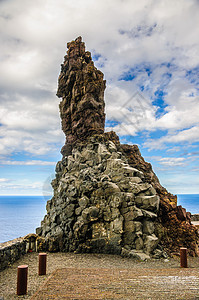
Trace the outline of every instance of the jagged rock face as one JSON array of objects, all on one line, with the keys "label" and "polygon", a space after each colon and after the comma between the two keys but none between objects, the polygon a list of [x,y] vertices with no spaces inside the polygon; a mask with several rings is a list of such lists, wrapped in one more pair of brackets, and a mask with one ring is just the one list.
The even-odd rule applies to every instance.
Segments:
[{"label": "jagged rock face", "polygon": [[63,64],[62,65],[61,71],[58,82],[58,87],[57,96],[62,98],[60,105],[60,114],[62,122],[62,129],[66,136],[66,146],[63,151],[72,144],[79,140],[83,140],[88,136],[90,136],[95,133],[100,134],[104,132],[105,115],[104,110],[104,100],[105,80],[103,80],[103,73],[95,67],[91,57],[91,53],[87,51],[85,53],[85,45],[82,41],[81,36],[74,41],[67,44],[68,50]]},{"label": "jagged rock face", "polygon": [[157,176],[153,171],[151,164],[146,162],[142,156],[137,145],[121,145],[120,151],[122,151],[126,157],[130,166],[138,169],[143,172],[144,176],[144,181],[150,183],[155,189],[160,199],[160,205],[158,213],[158,217],[155,222],[155,232],[159,239],[162,246],[167,252],[170,256],[173,253],[179,253],[180,247],[187,247],[189,255],[194,256],[198,255],[197,251],[198,245],[199,235],[198,230],[195,226],[191,224],[191,214],[184,208],[177,206],[177,197],[167,191],[160,183]]},{"label": "jagged rock face", "polygon": [[72,151],[72,155],[63,157],[62,161],[58,162],[56,169],[57,174],[56,178],[53,182],[54,196],[47,204],[47,215],[42,223],[41,232],[42,235],[54,239],[54,249],[64,251],[93,252],[114,253],[134,256],[140,253],[146,257],[153,255],[158,243],[158,239],[154,233],[154,221],[157,217],[157,213],[159,206],[159,199],[154,188],[148,183],[143,182],[143,173],[137,169],[130,167],[124,155],[118,151],[116,146],[113,142],[105,140],[103,135],[94,135],[84,143],[76,145]]}]

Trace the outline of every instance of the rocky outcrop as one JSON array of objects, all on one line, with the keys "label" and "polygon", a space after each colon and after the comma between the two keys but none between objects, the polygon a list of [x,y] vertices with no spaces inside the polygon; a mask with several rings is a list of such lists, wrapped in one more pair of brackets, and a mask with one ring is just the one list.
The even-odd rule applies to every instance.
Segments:
[{"label": "rocky outcrop", "polygon": [[181,246],[187,246],[190,254],[195,256],[197,246],[198,234],[197,229],[191,225],[190,216],[182,207],[177,206],[177,197],[169,193],[161,185],[150,164],[146,162],[141,155],[137,146],[121,145],[118,137],[114,132],[104,133],[104,95],[105,83],[102,73],[96,69],[93,63],[90,52],[85,51],[85,46],[80,37],[67,44],[68,51],[61,69],[57,94],[62,100],[60,104],[60,113],[62,121],[62,128],[66,136],[66,143],[62,149],[63,159],[56,165],[56,177],[52,182],[54,193],[53,198],[47,202],[47,213],[36,233],[45,238],[45,242],[49,251],[65,251],[114,253],[130,257],[137,257],[143,259],[151,257],[159,258],[166,255],[163,249],[170,253],[178,251]]},{"label": "rocky outcrop", "polygon": [[148,183],[143,182],[143,173],[137,169],[130,167],[127,160],[123,154],[117,150],[117,146],[111,141],[106,138],[106,134],[102,135],[94,135],[85,142],[76,144],[73,148],[72,155],[65,156],[62,161],[58,162],[56,169],[56,178],[53,182],[54,196],[47,204],[47,214],[40,229],[40,234],[48,238],[54,238],[54,244],[51,243],[50,250],[54,250],[84,252],[97,252],[121,254],[131,256],[141,256],[147,258],[151,255],[161,255],[161,250],[157,251],[158,239],[155,234],[154,220],[157,218],[157,213],[159,206],[159,199],[154,188]]},{"label": "rocky outcrop", "polygon": [[191,224],[191,215],[186,209],[181,206],[177,206],[177,197],[168,192],[160,183],[155,173],[153,172],[151,164],[145,161],[140,152],[137,145],[120,145],[127,159],[130,166],[134,167],[143,172],[144,176],[144,181],[150,183],[155,189],[160,199],[160,205],[158,213],[158,217],[155,222],[155,231],[157,236],[159,237],[160,243],[170,256],[173,253],[179,253],[180,247],[187,247],[188,253],[192,256],[197,256],[197,248],[199,236],[197,228]]},{"label": "rocky outcrop", "polygon": [[97,133],[100,134],[104,132],[105,117],[104,108],[104,100],[105,80],[103,80],[103,73],[95,67],[91,57],[91,53],[89,51],[85,51],[85,45],[80,36],[76,40],[67,44],[68,50],[61,68],[61,72],[59,78],[59,82],[57,96],[62,98],[60,105],[60,114],[62,122],[62,129],[66,136],[66,144],[63,149],[63,153],[71,150],[72,145],[78,141],[82,141],[87,137]]}]

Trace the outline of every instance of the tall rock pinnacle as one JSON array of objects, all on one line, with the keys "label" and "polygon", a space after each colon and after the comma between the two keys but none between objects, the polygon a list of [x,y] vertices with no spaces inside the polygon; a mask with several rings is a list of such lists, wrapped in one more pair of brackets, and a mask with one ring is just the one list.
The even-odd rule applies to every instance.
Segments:
[{"label": "tall rock pinnacle", "polygon": [[118,136],[113,132],[104,132],[105,115],[104,110],[104,98],[105,82],[103,78],[103,73],[94,66],[90,52],[85,52],[85,46],[80,36],[76,40],[67,44],[68,50],[60,73],[57,96],[62,98],[60,105],[60,112],[62,123],[62,128],[66,136],[66,143],[62,150],[63,158],[56,164],[56,176],[52,183],[54,194],[52,199],[48,201],[46,207],[47,213],[36,232],[44,238],[43,250],[54,251],[96,252],[117,254],[142,259],[167,257],[166,251],[169,255],[179,252],[180,247],[187,247],[189,255],[197,255],[199,234],[197,228],[191,224],[190,214],[183,208],[177,205],[177,197],[171,194],[161,185],[150,164],[145,161],[136,145],[121,145]]},{"label": "tall rock pinnacle", "polygon": [[60,112],[62,123],[62,129],[66,136],[66,145],[72,145],[76,143],[76,141],[81,141],[95,133],[100,134],[104,132],[105,117],[104,108],[104,100],[105,80],[103,80],[103,73],[95,67],[91,57],[91,53],[85,50],[85,45],[80,36],[74,41],[67,43],[68,51],[61,69],[61,72],[58,81],[58,87],[57,96],[62,98],[60,105]]}]

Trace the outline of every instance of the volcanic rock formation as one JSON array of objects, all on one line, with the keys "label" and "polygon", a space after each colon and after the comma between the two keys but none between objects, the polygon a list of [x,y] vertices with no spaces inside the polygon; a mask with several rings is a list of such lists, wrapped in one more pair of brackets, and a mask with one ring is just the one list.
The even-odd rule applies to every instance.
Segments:
[{"label": "volcanic rock formation", "polygon": [[177,199],[162,187],[150,164],[145,162],[141,155],[137,146],[121,145],[117,136],[114,132],[104,133],[105,116],[104,111],[104,96],[105,82],[102,74],[94,65],[89,51],[85,52],[85,46],[80,37],[67,44],[68,51],[61,69],[57,94],[62,100],[60,104],[60,113],[62,121],[62,128],[66,136],[66,143],[62,150],[63,160],[58,162],[56,168],[56,177],[52,182],[54,193],[53,198],[47,202],[47,214],[41,223],[41,227],[37,228],[37,233],[46,238],[49,251],[67,251],[113,253],[144,259],[152,256],[158,258],[165,255],[163,249],[170,253],[174,251],[179,251],[179,246],[188,246],[190,254],[195,255],[198,236],[196,228],[190,224],[190,215],[181,208],[177,207]]},{"label": "volcanic rock formation", "polygon": [[66,145],[64,150],[71,149],[73,144],[77,141],[85,140],[85,138],[94,134],[95,132],[99,134],[104,132],[105,115],[104,110],[104,100],[105,80],[103,80],[103,73],[95,67],[91,57],[91,53],[88,51],[85,52],[85,45],[82,41],[82,37],[79,37],[74,41],[67,43],[68,50],[64,62],[61,67],[61,72],[59,78],[59,82],[57,96],[62,98],[60,105],[60,114],[62,122],[62,129],[66,136]]},{"label": "volcanic rock formation", "polygon": [[121,145],[122,151],[125,155],[128,161],[129,165],[143,172],[144,176],[144,181],[151,184],[155,189],[160,199],[160,204],[158,213],[158,217],[155,221],[155,232],[159,239],[159,243],[166,251],[170,255],[175,254],[179,254],[180,247],[187,247],[189,255],[194,256],[198,256],[198,242],[199,236],[197,228],[191,224],[191,213],[186,211],[186,209],[181,206],[177,206],[177,197],[167,191],[160,183],[155,173],[153,172],[151,164],[145,161],[141,155],[137,145]]}]

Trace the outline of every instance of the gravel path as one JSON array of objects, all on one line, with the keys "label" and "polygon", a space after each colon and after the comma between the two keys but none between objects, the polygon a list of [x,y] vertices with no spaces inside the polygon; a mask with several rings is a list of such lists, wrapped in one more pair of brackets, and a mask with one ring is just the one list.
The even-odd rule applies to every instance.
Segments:
[{"label": "gravel path", "polygon": [[[109,269],[124,269],[137,270],[139,274],[139,269],[149,269],[154,270],[154,277],[156,274],[157,270],[166,269],[176,269],[183,270],[179,268],[179,257],[174,258],[167,260],[152,260],[144,262],[139,262],[132,259],[124,258],[120,256],[113,255],[91,254],[58,253],[48,253],[47,260],[47,275],[43,276],[38,276],[38,253],[28,253],[10,267],[0,273],[0,299],[8,300],[13,299],[30,299],[40,286],[44,284],[51,273],[57,269],[66,268],[79,268],[87,269],[92,268]],[[29,266],[28,273],[28,293],[24,296],[17,297],[16,292],[17,271],[17,267],[22,264],[26,264]],[[191,272],[192,271],[199,268],[199,258],[188,258],[188,266]],[[199,298],[192,298],[194,299],[199,299]]]}]

